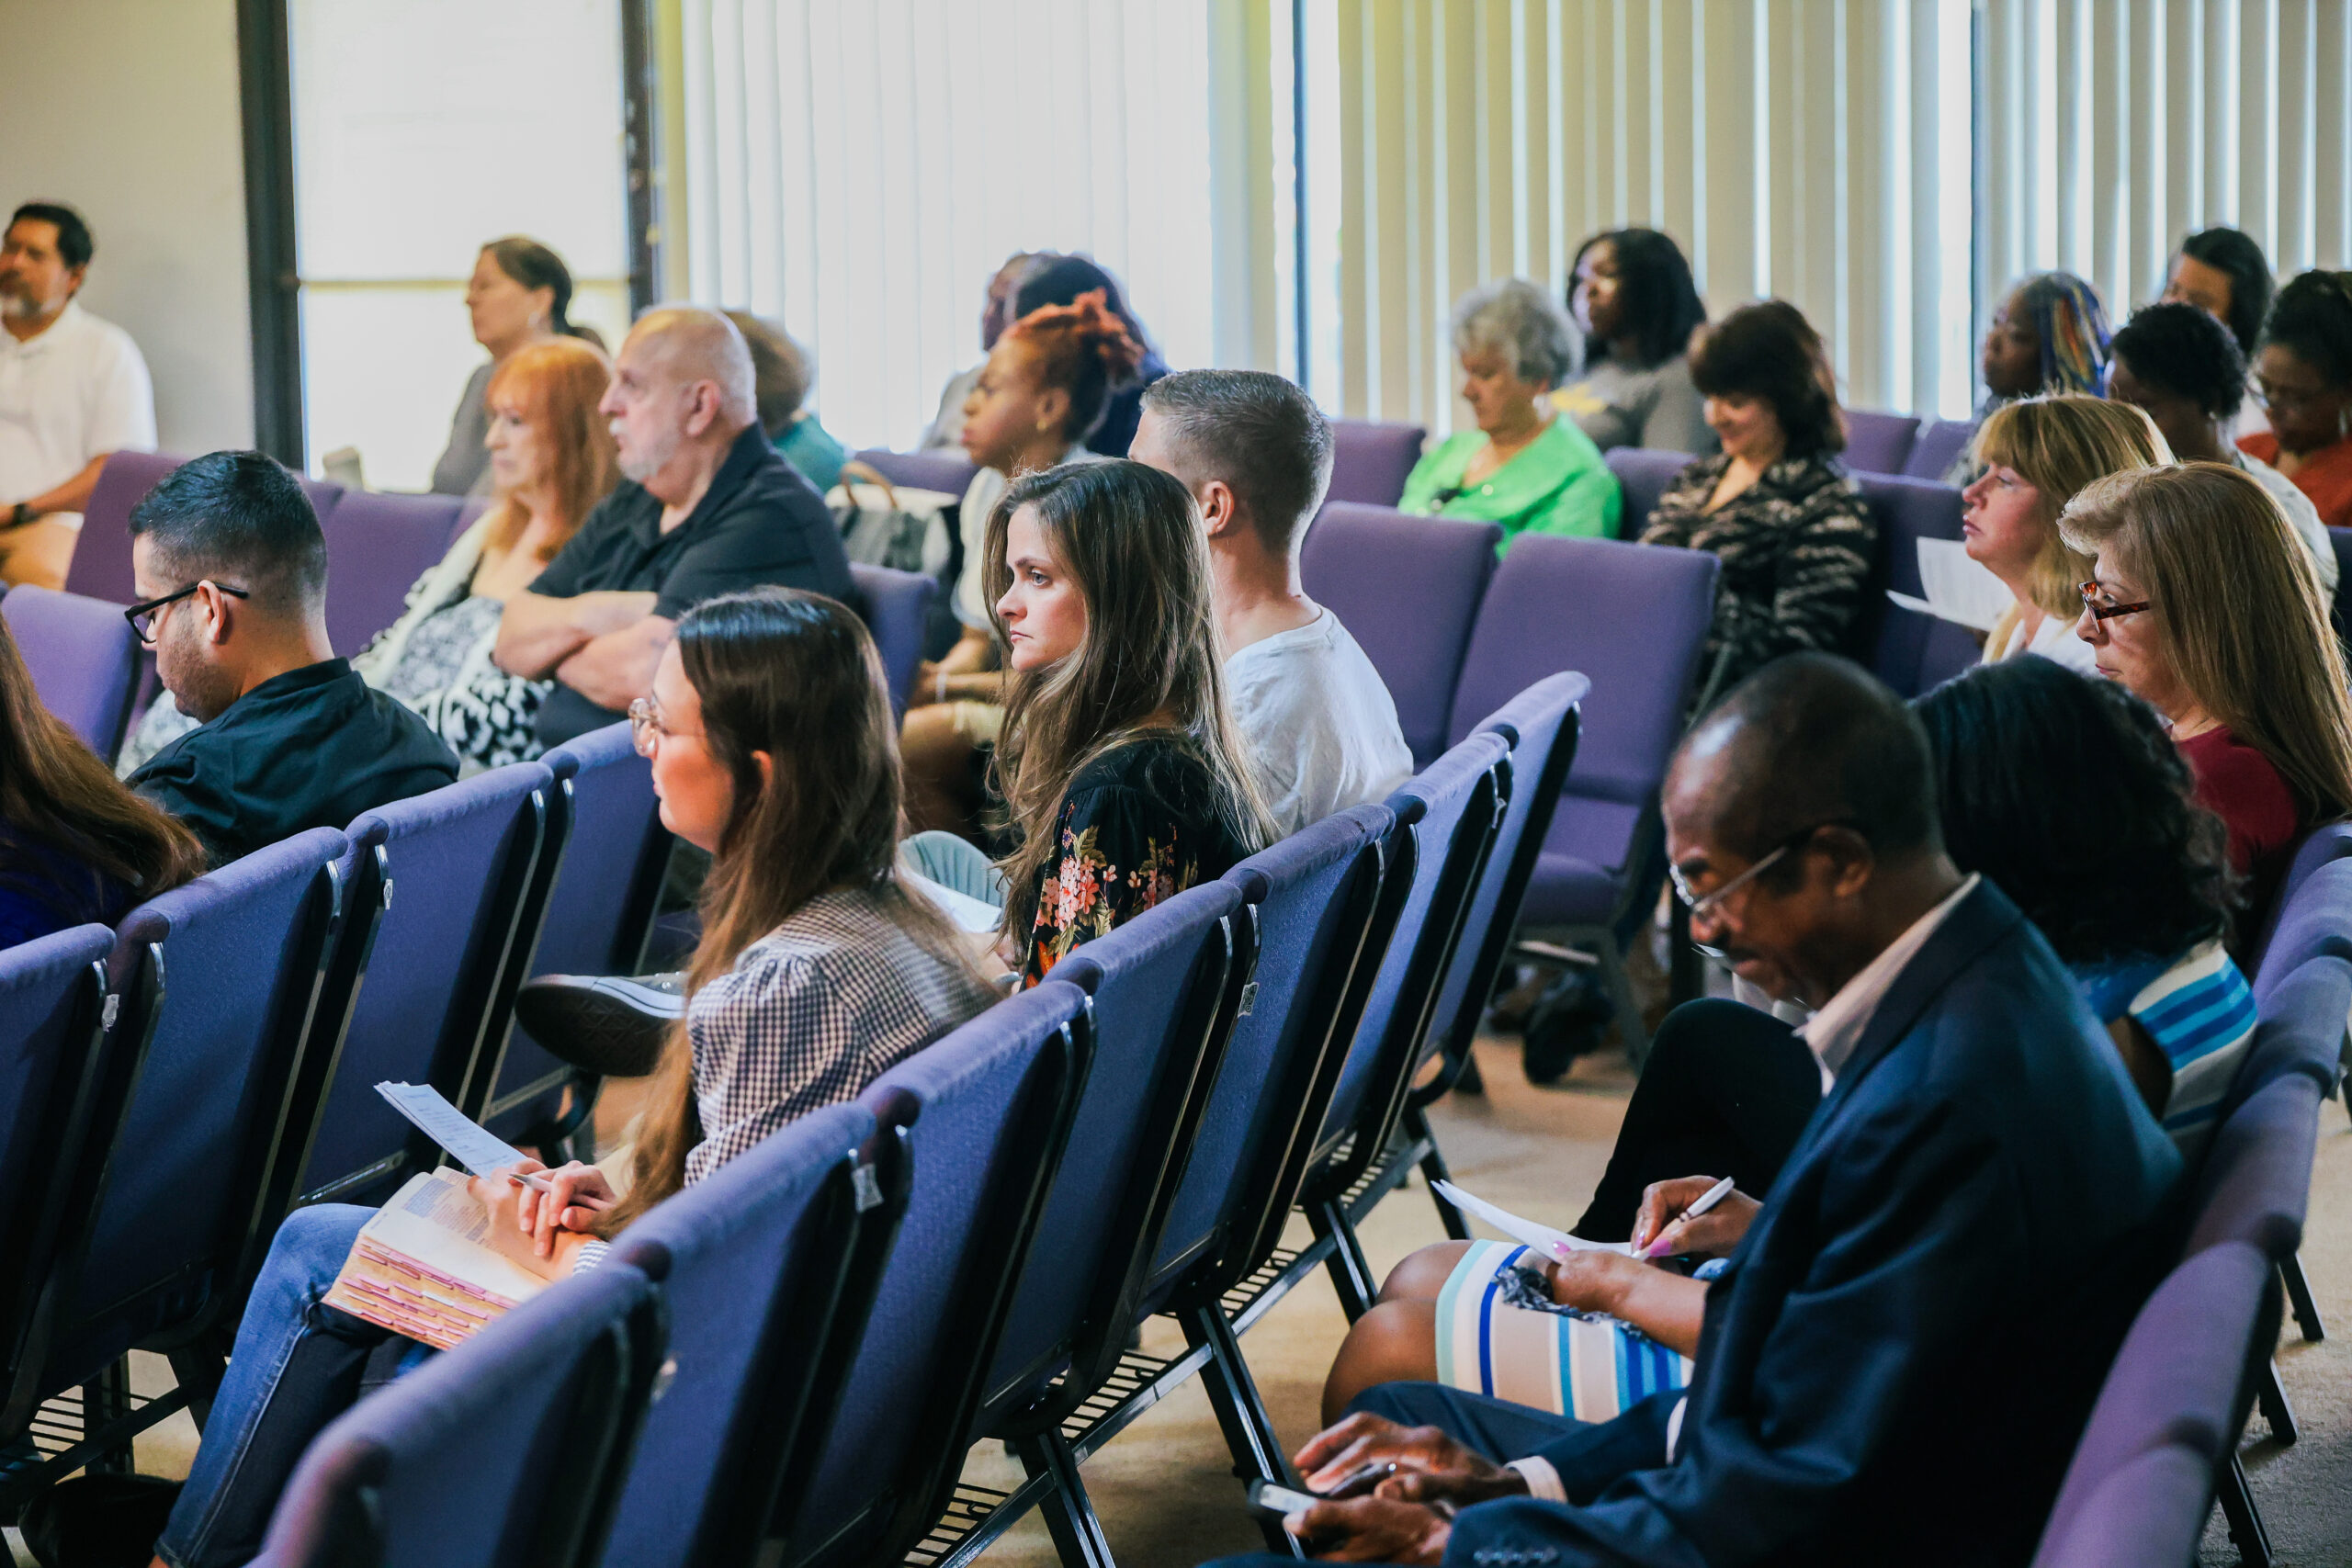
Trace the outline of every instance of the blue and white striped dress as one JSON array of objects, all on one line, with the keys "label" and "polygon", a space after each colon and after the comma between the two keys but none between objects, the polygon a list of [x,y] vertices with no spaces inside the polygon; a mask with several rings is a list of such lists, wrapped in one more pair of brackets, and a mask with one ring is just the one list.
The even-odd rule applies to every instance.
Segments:
[{"label": "blue and white striped dress", "polygon": [[2251,1045],[2256,1023],[2256,1006],[2243,975],[2216,938],[2172,959],[2141,959],[2075,972],[2094,1014],[2106,1023],[2128,1016],[2136,1021],[2172,1066],[2172,1087],[2158,1120],[2186,1159],[2194,1162],[2203,1153],[2237,1071]]},{"label": "blue and white striped dress", "polygon": [[1449,1276],[1437,1303],[1435,1320],[1437,1376],[1439,1382],[1589,1422],[1606,1421],[1660,1389],[1687,1387],[1693,1367],[1690,1359],[1627,1325],[1611,1319],[1559,1315],[1512,1305],[1502,1295],[1498,1274],[1522,1258],[1540,1263],[1524,1245],[1474,1240]]}]

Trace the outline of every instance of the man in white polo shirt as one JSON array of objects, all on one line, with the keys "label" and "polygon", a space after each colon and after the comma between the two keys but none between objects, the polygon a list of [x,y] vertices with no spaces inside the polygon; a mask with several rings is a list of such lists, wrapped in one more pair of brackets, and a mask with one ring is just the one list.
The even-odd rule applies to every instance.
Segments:
[{"label": "man in white polo shirt", "polygon": [[138,347],[122,329],[83,310],[74,299],[85,277],[94,243],[80,215],[62,205],[33,201],[17,209],[0,243],[0,581],[62,588],[85,509],[107,455],[119,449],[153,450],[157,443],[151,379]]}]

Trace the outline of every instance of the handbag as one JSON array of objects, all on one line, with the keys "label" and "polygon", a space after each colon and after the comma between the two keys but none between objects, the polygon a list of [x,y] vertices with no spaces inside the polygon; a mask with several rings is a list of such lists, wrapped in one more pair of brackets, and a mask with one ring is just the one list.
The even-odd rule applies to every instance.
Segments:
[{"label": "handbag", "polygon": [[954,545],[952,516],[961,498],[935,491],[897,487],[871,466],[853,458],[842,466],[841,479],[826,498],[841,531],[844,551],[851,561],[937,577],[949,563]]}]

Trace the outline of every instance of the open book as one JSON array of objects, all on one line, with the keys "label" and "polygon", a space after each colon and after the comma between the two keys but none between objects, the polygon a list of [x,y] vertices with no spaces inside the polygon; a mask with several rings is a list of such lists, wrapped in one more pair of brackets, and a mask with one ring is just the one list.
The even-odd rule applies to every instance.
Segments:
[{"label": "open book", "polygon": [[[568,1271],[565,1263],[537,1257],[528,1237],[509,1224],[493,1224],[490,1211],[469,1191],[464,1173],[446,1168],[413,1177],[362,1230],[324,1302],[329,1305],[438,1348],[448,1349]],[[385,1082],[376,1087],[388,1101],[476,1174],[486,1176],[525,1156],[466,1117],[431,1087]]]}]

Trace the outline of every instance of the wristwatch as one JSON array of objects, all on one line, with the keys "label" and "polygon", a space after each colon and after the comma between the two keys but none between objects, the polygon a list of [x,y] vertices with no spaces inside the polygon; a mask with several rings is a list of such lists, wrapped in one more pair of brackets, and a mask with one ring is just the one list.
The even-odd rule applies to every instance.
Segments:
[{"label": "wristwatch", "polygon": [[12,528],[24,525],[34,519],[34,514],[27,502],[19,501],[10,510],[8,526]]}]

